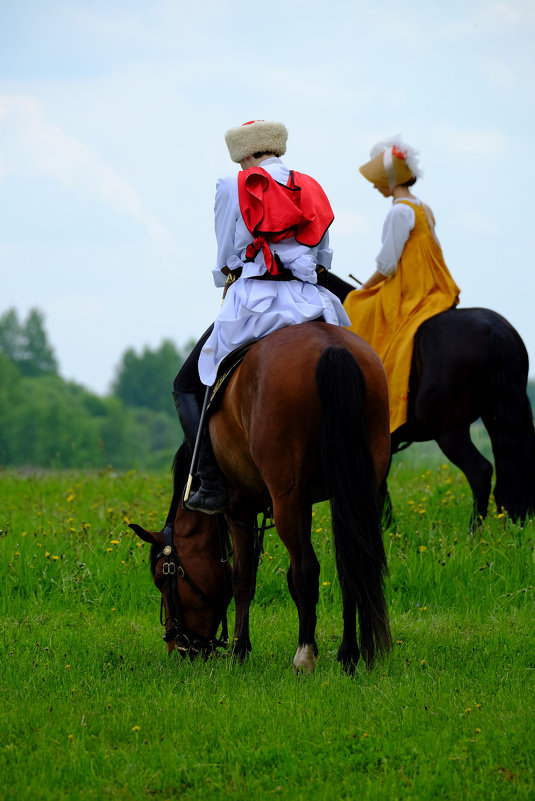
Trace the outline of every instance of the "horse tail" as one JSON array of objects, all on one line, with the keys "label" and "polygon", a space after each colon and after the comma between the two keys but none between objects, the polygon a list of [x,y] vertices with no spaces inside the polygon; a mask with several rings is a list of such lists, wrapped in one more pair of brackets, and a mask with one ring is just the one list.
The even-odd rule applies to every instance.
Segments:
[{"label": "horse tail", "polygon": [[384,653],[390,648],[391,640],[384,590],[384,577],[386,570],[386,557],[382,538],[381,515],[374,467],[364,414],[366,383],[360,367],[353,355],[343,347],[329,347],[322,351],[317,367],[316,378],[322,409],[321,453],[324,479],[330,495],[333,536],[338,575],[342,590],[356,605],[360,628],[359,646],[366,665],[371,666],[377,653]]},{"label": "horse tail", "polygon": [[489,434],[494,456],[496,475],[494,493],[497,509],[505,510],[513,520],[523,522],[528,515],[535,513],[535,432],[531,405],[526,391],[529,366],[528,356],[524,343],[515,329],[507,323],[507,327],[491,325],[491,350],[494,362],[490,374],[490,390],[482,420]]}]

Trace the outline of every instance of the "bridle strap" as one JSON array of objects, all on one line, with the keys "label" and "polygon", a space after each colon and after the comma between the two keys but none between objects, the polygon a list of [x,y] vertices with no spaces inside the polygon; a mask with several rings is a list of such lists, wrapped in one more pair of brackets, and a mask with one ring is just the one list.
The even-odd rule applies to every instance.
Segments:
[{"label": "bridle strap", "polygon": [[[177,585],[177,573],[180,577],[184,572],[179,560],[173,540],[173,529],[169,524],[164,529],[164,546],[156,559],[164,558],[162,569],[164,577],[164,588],[160,612],[160,622],[167,628],[163,639],[167,641],[174,638],[169,636],[171,632],[181,637],[185,633],[184,628],[180,600]],[[167,599],[169,617],[162,621],[164,606],[163,597],[164,591]],[[172,625],[171,629],[167,630],[168,620]]]},{"label": "bridle strap", "polygon": [[[160,612],[160,623],[166,627],[166,632],[162,639],[167,642],[175,640],[177,644],[177,650],[188,651],[193,643],[201,645],[201,649],[212,649],[220,645],[225,647],[228,643],[228,629],[226,607],[221,622],[222,629],[220,639],[214,639],[208,640],[199,636],[191,637],[186,631],[184,625],[181,605],[177,582],[177,577],[184,579],[199,599],[213,606],[215,602],[204,593],[187,573],[180,561],[173,539],[173,525],[167,524],[164,529],[164,546],[161,552],[157,555],[157,559],[164,558],[162,569],[165,579],[165,588],[162,594]],[[169,617],[165,618],[164,591],[167,599]],[[223,544],[221,532],[218,524],[218,530],[222,552],[222,562],[223,560]],[[167,623],[172,624],[168,630]],[[228,589],[225,585],[225,594]]]}]

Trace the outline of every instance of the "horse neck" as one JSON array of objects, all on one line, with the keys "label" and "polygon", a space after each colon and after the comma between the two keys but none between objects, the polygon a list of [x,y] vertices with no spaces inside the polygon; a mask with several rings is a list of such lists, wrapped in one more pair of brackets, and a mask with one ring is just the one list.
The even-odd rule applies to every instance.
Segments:
[{"label": "horse neck", "polygon": [[185,511],[181,507],[177,512],[174,524],[173,538],[179,553],[185,556],[192,553],[196,554],[201,551],[207,553],[215,552],[219,542],[216,517],[199,512]]}]

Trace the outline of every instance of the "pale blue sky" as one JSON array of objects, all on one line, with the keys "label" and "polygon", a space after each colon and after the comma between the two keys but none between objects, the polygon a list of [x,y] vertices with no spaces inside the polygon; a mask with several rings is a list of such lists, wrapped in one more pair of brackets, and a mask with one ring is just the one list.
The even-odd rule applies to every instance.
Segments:
[{"label": "pale blue sky", "polygon": [[165,337],[180,346],[201,334],[220,308],[220,291],[212,285],[211,270],[214,265],[213,200],[216,178],[238,169],[229,160],[223,136],[226,129],[253,118],[282,120],[289,129],[287,165],[318,178],[329,195],[336,217],[331,230],[335,273],[366,278],[373,270],[388,205],[356,171],[376,141],[399,132],[418,150],[424,175],[415,192],[433,207],[446,260],[461,289],[462,306],[486,306],[502,313],[516,326],[527,345],[535,375],[535,273],[532,248],[534,163],[535,5],[531,0],[365,1],[270,0],[269,14],[242,0],[105,0],[0,0],[0,314],[14,305],[23,317],[32,306],[42,308],[63,376],[105,394],[125,348],[157,347]]}]

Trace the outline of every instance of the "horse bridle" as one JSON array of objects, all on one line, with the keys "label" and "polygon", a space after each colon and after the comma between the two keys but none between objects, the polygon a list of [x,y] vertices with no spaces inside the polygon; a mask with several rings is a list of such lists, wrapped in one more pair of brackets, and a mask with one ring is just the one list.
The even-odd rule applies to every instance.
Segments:
[{"label": "horse bridle", "polygon": [[[167,643],[174,640],[176,644],[176,649],[184,655],[194,656],[199,654],[208,655],[216,650],[218,646],[224,647],[228,646],[228,629],[225,599],[223,603],[224,609],[221,621],[221,637],[206,638],[192,633],[185,628],[182,613],[182,607],[178,590],[178,578],[183,579],[203,602],[214,606],[216,602],[207,596],[189,576],[181,562],[173,538],[173,529],[171,525],[167,525],[164,529],[164,543],[162,551],[157,555],[156,560],[164,559],[162,570],[164,578],[164,585],[161,589],[162,595],[160,613],[160,623],[167,629],[162,639]],[[167,601],[168,617],[165,617],[164,594]]]}]

